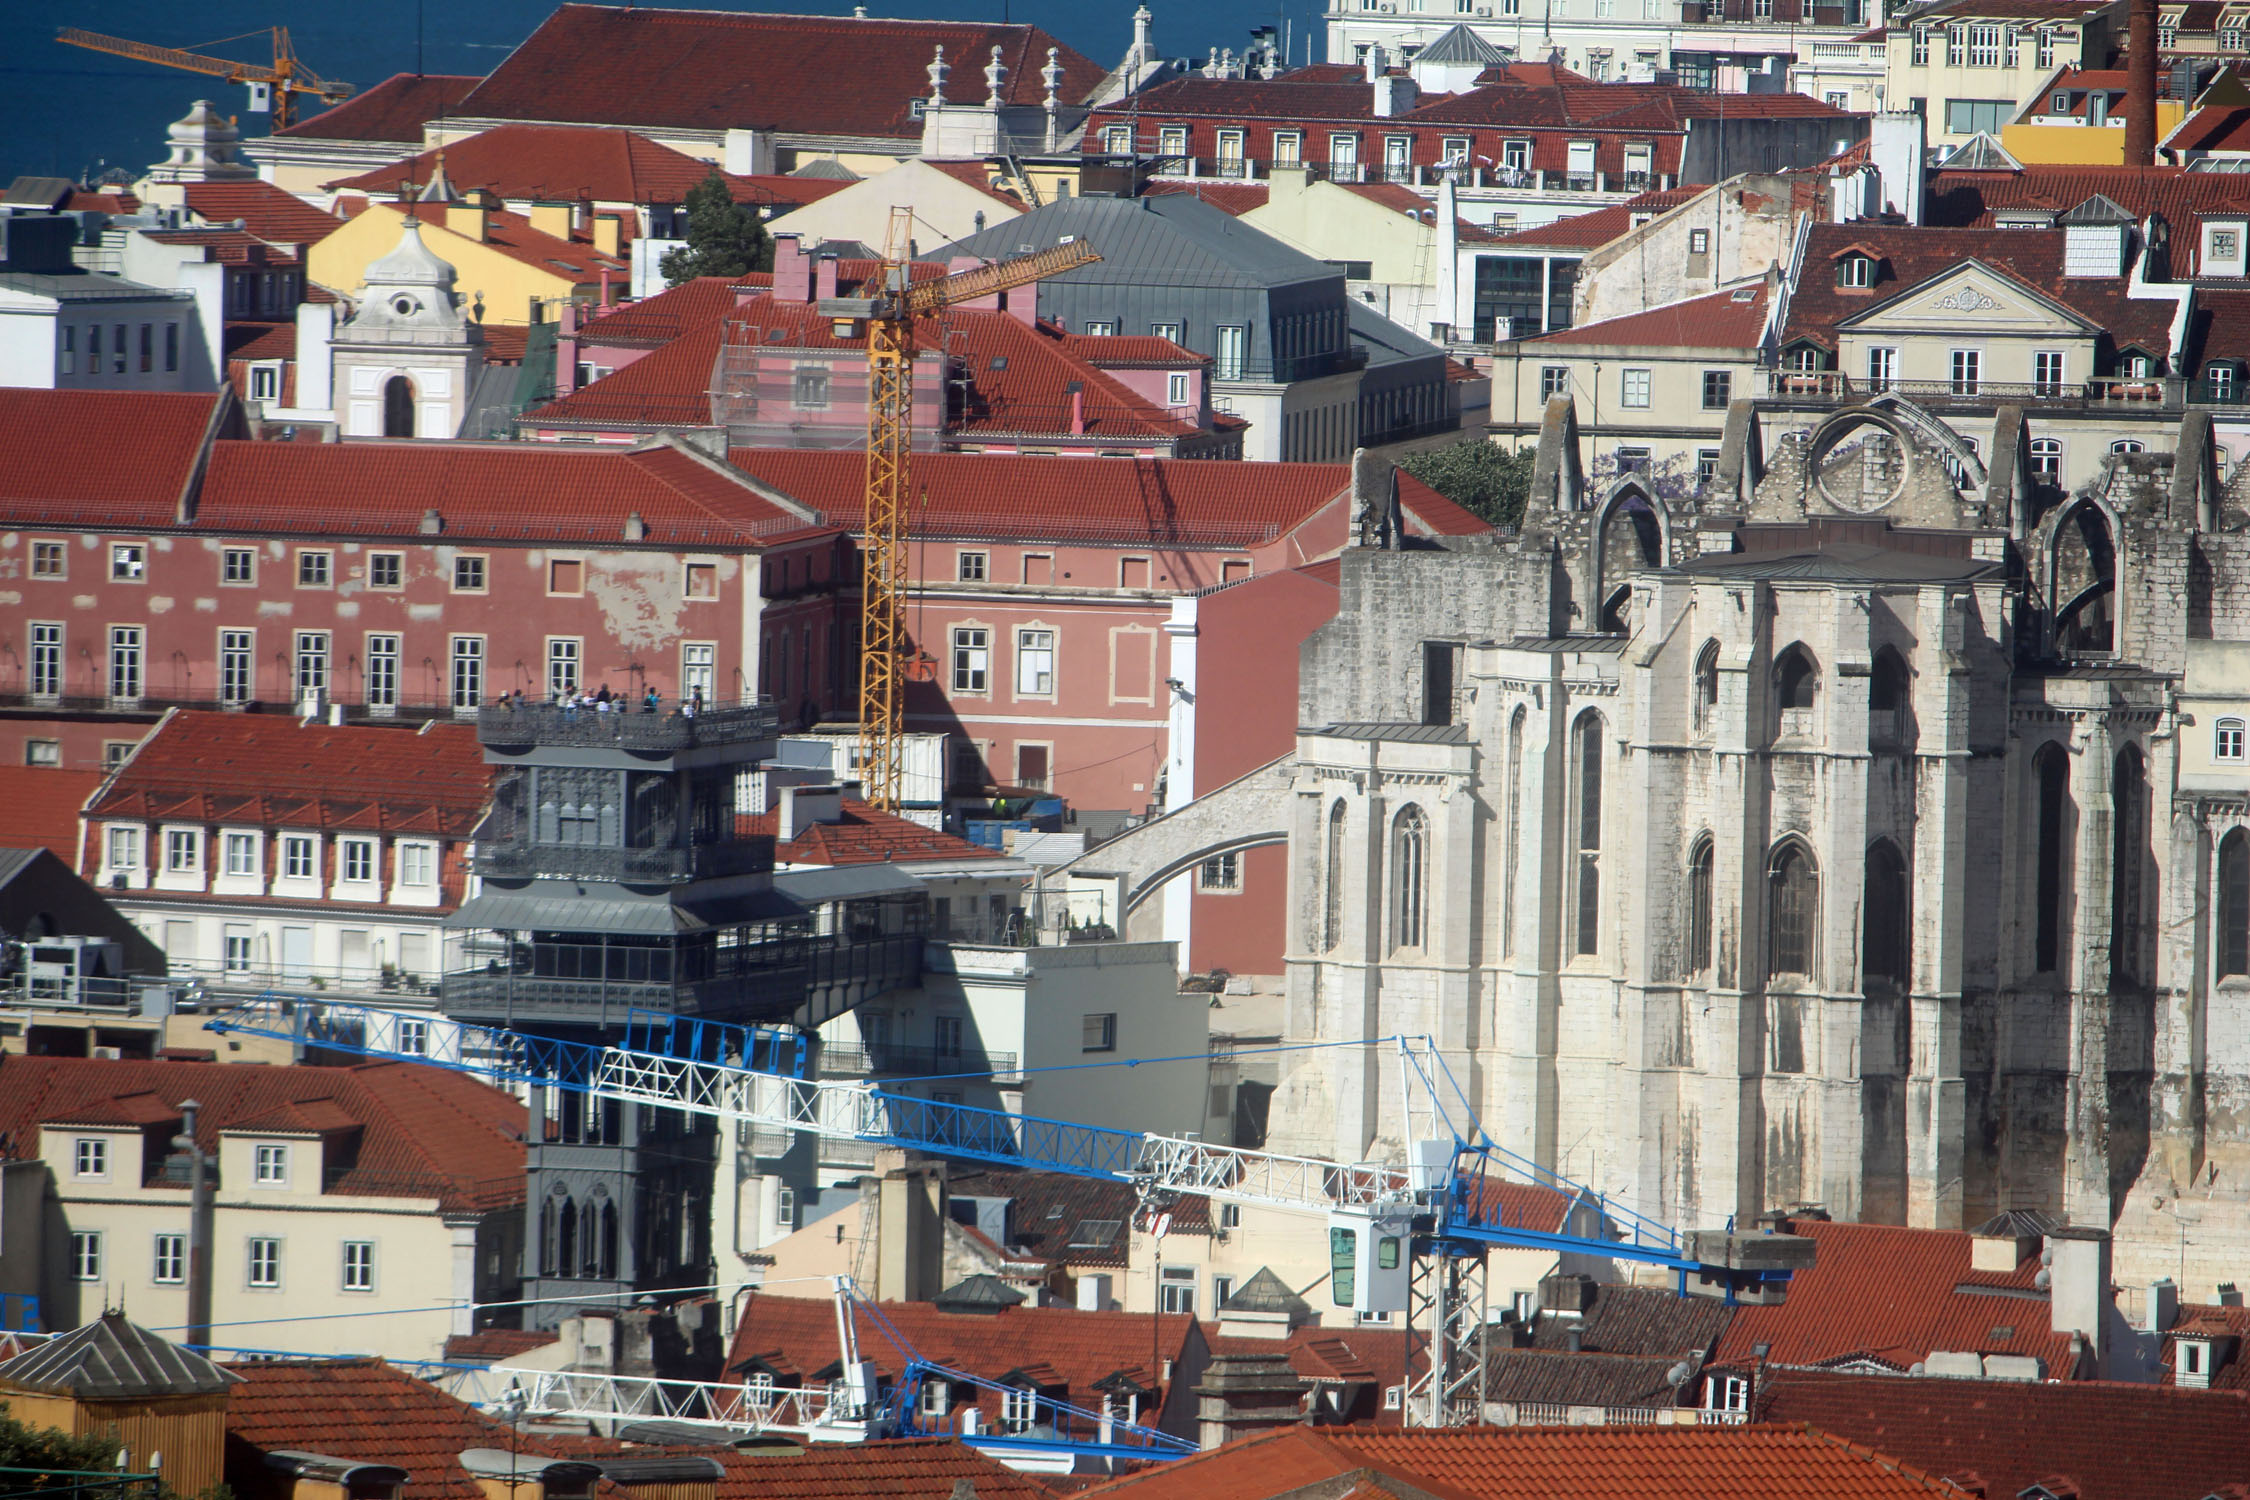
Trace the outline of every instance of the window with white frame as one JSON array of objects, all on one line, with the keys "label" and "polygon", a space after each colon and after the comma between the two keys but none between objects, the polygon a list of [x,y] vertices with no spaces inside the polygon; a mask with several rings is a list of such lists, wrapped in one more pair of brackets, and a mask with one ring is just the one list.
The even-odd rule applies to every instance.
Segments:
[{"label": "window with white frame", "polygon": [[404,554],[395,552],[373,552],[368,555],[368,583],[371,588],[392,591],[403,588],[403,574]]},{"label": "window with white frame", "polygon": [[394,633],[369,634],[366,639],[365,688],[366,706],[372,710],[388,711],[396,708],[399,700],[401,638]]},{"label": "window with white frame", "polygon": [[342,1245],[342,1290],[349,1292],[372,1292],[375,1288],[375,1244],[370,1241],[345,1241]]},{"label": "window with white frame", "polygon": [[2066,357],[2064,350],[2036,350],[2033,359],[2033,376],[2038,395],[2055,395],[2065,381]]},{"label": "window with white frame", "polygon": [[1159,1272],[1159,1311],[1166,1314],[1194,1315],[1196,1309],[1197,1273],[1194,1267],[1176,1266],[1163,1266]]},{"label": "window with white frame", "polygon": [[1198,869],[1198,890],[1237,892],[1241,886],[1240,856],[1238,851],[1230,851],[1206,858]]},{"label": "window with white frame", "polygon": [[104,1137],[77,1138],[74,1148],[74,1176],[83,1179],[105,1179],[109,1174],[109,1143]]},{"label": "window with white frame", "polygon": [[557,699],[578,692],[581,682],[582,640],[575,638],[550,638],[547,642],[547,690],[550,697]]},{"label": "window with white frame", "polygon": [[1169,372],[1166,378],[1166,405],[1173,407],[1186,407],[1192,403],[1191,379],[1187,372]]},{"label": "window with white frame", "polygon": [[305,880],[315,878],[316,866],[316,849],[314,837],[306,835],[284,835],[282,839],[282,873],[285,878]]},{"label": "window with white frame", "polygon": [[1647,409],[1651,406],[1652,372],[1649,368],[1627,367],[1621,373],[1621,404],[1627,409]]},{"label": "window with white frame", "polygon": [[256,579],[256,552],[252,548],[230,548],[222,550],[222,571],[221,582],[226,585],[239,586],[255,585]]},{"label": "window with white frame", "polygon": [[397,846],[398,884],[407,887],[428,888],[436,883],[437,850],[435,846],[424,843],[401,843]]},{"label": "window with white frame", "polygon": [[145,580],[147,548],[142,544],[113,544],[111,548],[111,576],[113,581],[139,582]]},{"label": "window with white frame", "polygon": [[406,1017],[399,1020],[398,1027],[398,1047],[402,1054],[414,1056],[428,1056],[428,1021],[423,1018]]},{"label": "window with white frame", "polygon": [[254,964],[255,938],[249,929],[230,926],[223,935],[223,970],[229,974],[249,973]]},{"label": "window with white frame", "polygon": [[450,702],[455,711],[473,710],[480,705],[483,696],[486,641],[483,636],[452,636],[450,643]]},{"label": "window with white frame", "polygon": [[246,832],[226,832],[222,840],[222,871],[228,877],[248,877],[257,875],[257,835]]},{"label": "window with white frame", "polygon": [[200,872],[202,838],[199,831],[190,829],[168,829],[165,836],[165,868],[168,873],[192,874]]},{"label": "window with white frame", "polygon": [[179,1233],[159,1233],[154,1236],[153,1250],[152,1281],[159,1284],[177,1284],[185,1281],[186,1235]]},{"label": "window with white frame", "polygon": [[1236,1277],[1228,1275],[1214,1275],[1212,1279],[1213,1307],[1215,1311],[1222,1311],[1234,1293]]},{"label": "window with white frame", "polygon": [[983,694],[989,690],[990,655],[990,632],[985,628],[963,627],[952,630],[952,670],[953,692]]},{"label": "window with white frame", "polygon": [[982,582],[987,580],[989,572],[989,554],[982,550],[962,550],[957,553],[957,580],[965,582]]},{"label": "window with white frame", "polygon": [[136,827],[113,827],[108,830],[108,867],[114,871],[134,871],[140,869],[143,831]]},{"label": "window with white frame", "polygon": [[794,1187],[781,1186],[776,1189],[774,1211],[774,1223],[777,1228],[792,1229],[796,1228],[797,1203]]},{"label": "window with white frame", "polygon": [[305,549],[297,553],[297,586],[303,588],[327,588],[333,584],[333,553],[323,549]]},{"label": "window with white frame", "polygon": [[372,883],[376,877],[376,845],[372,839],[348,838],[339,841],[339,879],[346,883]]},{"label": "window with white frame", "polygon": [[112,626],[110,632],[110,697],[120,701],[136,701],[142,696],[145,634],[140,626]]},{"label": "window with white frame", "polygon": [[1981,352],[1974,349],[1955,349],[1950,352],[1951,389],[1954,394],[1974,395],[1978,392],[1981,376]]},{"label": "window with white frame", "polygon": [[257,1186],[288,1186],[290,1174],[290,1147],[283,1143],[260,1143],[254,1147],[254,1180]]},{"label": "window with white frame", "polygon": [[28,667],[28,684],[33,697],[54,697],[60,695],[63,681],[63,627],[60,623],[34,622],[29,625],[30,657]]},{"label": "window with white frame", "polygon": [[2239,717],[2222,717],[2215,722],[2213,757],[2222,762],[2239,763],[2246,759],[2246,721]]},{"label": "window with white frame", "polygon": [[1017,633],[1016,691],[1018,696],[1045,697],[1055,693],[1055,646],[1054,631],[1041,629],[1024,629]]},{"label": "window with white frame", "polygon": [[1707,1388],[1709,1410],[1739,1413],[1748,1412],[1749,1381],[1745,1376],[1717,1375],[1710,1378]]},{"label": "window with white frame", "polygon": [[104,1239],[102,1231],[75,1231],[71,1234],[73,1279],[80,1282],[99,1282],[102,1276]]},{"label": "window with white frame", "polygon": [[281,1240],[276,1237],[249,1237],[247,1244],[247,1285],[257,1289],[276,1289],[280,1286],[281,1254]]},{"label": "window with white frame", "polygon": [[1017,1433],[1027,1432],[1036,1421],[1038,1406],[1037,1391],[1031,1388],[1011,1387],[1002,1392],[1001,1426],[1003,1431]]},{"label": "window with white frame", "polygon": [[951,1402],[949,1382],[925,1374],[917,1398],[917,1410],[922,1417],[929,1420],[943,1419],[949,1412]]}]

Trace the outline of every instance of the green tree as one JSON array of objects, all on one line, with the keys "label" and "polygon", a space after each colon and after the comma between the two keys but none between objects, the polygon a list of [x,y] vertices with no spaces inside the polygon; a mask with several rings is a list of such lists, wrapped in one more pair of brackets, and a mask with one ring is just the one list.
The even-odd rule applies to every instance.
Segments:
[{"label": "green tree", "polygon": [[1470,512],[1495,525],[1514,526],[1521,522],[1530,487],[1535,460],[1533,449],[1509,449],[1486,441],[1468,440],[1450,446],[1416,453],[1400,461],[1398,467]]},{"label": "green tree", "polygon": [[659,266],[669,285],[676,286],[702,276],[735,276],[772,269],[773,245],[754,206],[736,203],[724,177],[715,166],[703,181],[689,191],[685,200],[687,222],[685,247],[666,253]]},{"label": "green tree", "polygon": [[48,1474],[74,1472],[114,1472],[119,1445],[116,1439],[92,1434],[77,1437],[54,1428],[31,1426],[0,1410],[0,1469],[33,1470]]}]

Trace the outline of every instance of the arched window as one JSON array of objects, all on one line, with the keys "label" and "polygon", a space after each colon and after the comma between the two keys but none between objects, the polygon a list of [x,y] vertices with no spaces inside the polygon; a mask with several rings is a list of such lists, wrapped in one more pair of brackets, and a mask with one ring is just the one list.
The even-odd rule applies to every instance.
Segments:
[{"label": "arched window", "polygon": [[1410,804],[1399,814],[1394,824],[1392,844],[1393,897],[1393,948],[1417,948],[1424,947],[1427,935],[1427,878],[1428,842],[1426,821],[1419,807]]},{"label": "arched window", "polygon": [[1818,873],[1808,849],[1791,839],[1777,850],[1770,864],[1770,970],[1775,975],[1809,976],[1813,973],[1818,912]]},{"label": "arched window", "polygon": [[2113,619],[2116,565],[2114,540],[2104,511],[2090,503],[2081,503],[2062,519],[2055,532],[2053,604],[2056,652],[2063,655],[2106,654],[2116,649]]},{"label": "arched window", "polygon": [[1714,846],[1710,836],[1706,835],[1697,839],[1689,855],[1687,878],[1686,949],[1685,973],[1690,976],[1706,973],[1711,968],[1714,907]]},{"label": "arched window", "polygon": [[1600,590],[1600,613],[1598,630],[1623,633],[1630,628],[1631,580],[1634,573],[1658,566],[1662,555],[1661,532],[1653,506],[1645,496],[1634,491],[1617,502],[1603,519],[1599,540]]},{"label": "arched window", "polygon": [[2113,827],[2111,923],[2111,965],[2113,981],[2137,982],[2143,972],[2142,889],[2148,858],[2149,803],[2145,773],[2139,750],[2127,745],[2115,759],[2112,785]]},{"label": "arched window", "polygon": [[1911,691],[1911,674],[1900,654],[1891,646],[1884,646],[1876,653],[1870,674],[1869,701],[1871,737],[1880,740],[1898,741],[1907,738],[1908,714]]},{"label": "arched window", "polygon": [[394,375],[387,380],[384,387],[384,404],[383,408],[384,436],[395,438],[411,438],[416,436],[415,409],[415,392],[413,382],[406,375]]},{"label": "arched window", "polygon": [[2217,761],[2237,763],[2246,759],[2246,721],[2239,717],[2220,717],[2214,725],[2213,756]]},{"label": "arched window", "polygon": [[2061,747],[2050,742],[2036,754],[2033,767],[2036,792],[2034,966],[2038,973],[2054,973],[2060,968],[2065,942],[2065,901],[2070,863],[2071,811],[2068,755]]},{"label": "arched window", "polygon": [[605,1198],[601,1203],[597,1245],[598,1253],[596,1274],[602,1279],[615,1279],[618,1274],[618,1215],[615,1203]]},{"label": "arched window", "polygon": [[569,1277],[575,1275],[577,1266],[578,1218],[575,1204],[566,1192],[552,1202],[556,1212],[557,1229],[555,1247],[554,1276]]},{"label": "arched window", "polygon": [[1719,698],[1719,643],[1714,639],[1704,642],[1695,659],[1693,686],[1693,723],[1696,733],[1709,733],[1714,726]]},{"label": "arched window", "polygon": [[2250,974],[2250,836],[2239,826],[2228,833],[2221,842],[2218,857],[2218,897],[2213,939],[2218,975],[2222,978]]},{"label": "arched window", "polygon": [[2030,469],[2035,480],[2052,484],[2061,482],[2063,444],[2058,438],[2035,438],[2030,445]]},{"label": "arched window", "polygon": [[1889,840],[1878,840],[1867,852],[1863,897],[1863,981],[1888,981],[1903,990],[1911,981],[1910,888],[1905,858]]},{"label": "arched window", "polygon": [[1810,652],[1800,644],[1788,647],[1776,661],[1774,669],[1775,692],[1778,706],[1783,710],[1810,709],[1815,705],[1819,683],[1819,669]]},{"label": "arched window", "polygon": [[1503,849],[1500,947],[1503,957],[1512,955],[1519,842],[1518,823],[1521,808],[1522,760],[1526,712],[1520,705],[1511,717],[1507,744],[1505,814],[1501,835]]},{"label": "arched window", "polygon": [[590,1198],[580,1209],[579,1222],[580,1275],[589,1278],[601,1276],[600,1266],[601,1205]]},{"label": "arched window", "polygon": [[1343,911],[1344,841],[1346,814],[1346,803],[1340,798],[1332,806],[1327,822],[1325,857],[1323,922],[1321,936],[1323,951],[1333,950],[1341,940]]},{"label": "arched window", "polygon": [[2113,454],[2125,455],[2142,453],[2146,450],[2143,443],[2137,440],[2126,439],[2114,441],[2109,445],[2109,452]]},{"label": "arched window", "polygon": [[1575,953],[1585,956],[1599,952],[1600,860],[1602,831],[1603,721],[1598,713],[1588,712],[1575,725],[1574,766],[1577,779],[1576,849],[1577,847]]}]

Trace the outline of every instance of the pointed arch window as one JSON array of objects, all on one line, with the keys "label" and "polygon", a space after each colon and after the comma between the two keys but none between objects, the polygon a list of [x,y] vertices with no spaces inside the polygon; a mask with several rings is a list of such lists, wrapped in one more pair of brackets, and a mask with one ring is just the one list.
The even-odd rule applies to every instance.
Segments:
[{"label": "pointed arch window", "polygon": [[391,376],[385,383],[383,391],[383,436],[393,438],[412,438],[416,436],[414,383],[409,377],[402,374]]},{"label": "pointed arch window", "polygon": [[1814,968],[1819,899],[1817,869],[1808,848],[1793,840],[1779,847],[1770,863],[1770,968],[1773,975],[1810,976]]},{"label": "pointed arch window", "polygon": [[2136,982],[2143,973],[2144,928],[2142,918],[2144,872],[2147,867],[2149,804],[2145,771],[2139,750],[2128,745],[2115,759],[2112,786],[2113,823],[2111,941],[2112,980]]},{"label": "pointed arch window", "polygon": [[1903,991],[1911,979],[1910,886],[1905,858],[1890,840],[1879,840],[1868,850],[1863,895],[1863,978],[1867,981],[1888,981]]},{"label": "pointed arch window", "polygon": [[1332,806],[1328,817],[1325,838],[1324,903],[1321,935],[1323,952],[1332,950],[1341,942],[1343,908],[1344,842],[1347,804],[1340,798]]},{"label": "pointed arch window", "polygon": [[1777,704],[1784,710],[1809,710],[1815,706],[1819,685],[1819,668],[1809,651],[1800,643],[1786,649],[1776,661],[1774,675]]},{"label": "pointed arch window", "polygon": [[2034,759],[2035,805],[2035,881],[2034,962],[2037,973],[2054,973],[2060,969],[2066,941],[2064,904],[2070,865],[2069,846],[2072,816],[2067,752],[2053,743],[2043,746]]},{"label": "pointed arch window", "polygon": [[1719,643],[1714,639],[1704,642],[1695,659],[1693,686],[1693,727],[1698,734],[1709,734],[1715,725],[1719,698]]},{"label": "pointed arch window", "polygon": [[1707,973],[1712,963],[1714,904],[1714,872],[1715,852],[1712,839],[1705,835],[1696,839],[1689,856],[1687,877],[1686,972],[1690,977]]},{"label": "pointed arch window", "polygon": [[2218,857],[2218,896],[2213,945],[2219,978],[2250,975],[2250,833],[2237,826],[2221,840]]},{"label": "pointed arch window", "polygon": [[1588,712],[1576,722],[1573,763],[1577,783],[1575,834],[1577,854],[1574,951],[1581,956],[1599,953],[1603,772],[1603,721],[1598,713]]},{"label": "pointed arch window", "polygon": [[1870,673],[1869,704],[1871,738],[1878,741],[1901,742],[1909,738],[1909,709],[1911,690],[1911,674],[1900,652],[1885,645],[1876,653]]},{"label": "pointed arch window", "polygon": [[1527,711],[1518,706],[1511,719],[1507,743],[1505,817],[1501,833],[1503,848],[1500,946],[1503,956],[1512,956],[1516,902],[1517,864],[1520,856],[1518,824],[1521,810],[1522,760]]},{"label": "pointed arch window", "polygon": [[1410,804],[1399,814],[1394,824],[1392,846],[1393,896],[1393,948],[1424,948],[1427,937],[1428,828],[1420,807]]}]

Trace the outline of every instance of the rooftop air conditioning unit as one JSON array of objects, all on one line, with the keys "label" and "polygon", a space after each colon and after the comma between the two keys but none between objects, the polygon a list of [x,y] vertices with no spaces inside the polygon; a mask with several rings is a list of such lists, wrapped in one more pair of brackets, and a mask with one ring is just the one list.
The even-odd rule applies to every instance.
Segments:
[{"label": "rooftop air conditioning unit", "polygon": [[96,1046],[91,1049],[93,1058],[104,1060],[122,1060],[122,1049],[115,1046]]}]

